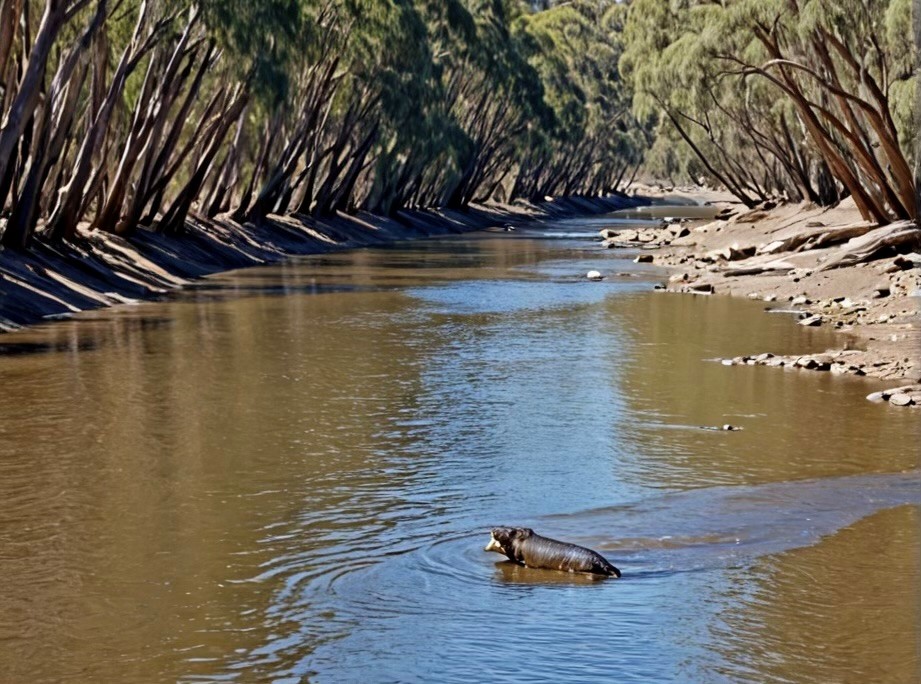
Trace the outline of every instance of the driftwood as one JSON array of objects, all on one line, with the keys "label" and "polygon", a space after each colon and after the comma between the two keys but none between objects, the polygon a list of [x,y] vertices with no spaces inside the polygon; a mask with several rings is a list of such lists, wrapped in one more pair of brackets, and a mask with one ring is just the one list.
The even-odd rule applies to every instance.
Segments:
[{"label": "driftwood", "polygon": [[758,254],[772,254],[791,251],[799,252],[831,245],[864,235],[877,226],[873,223],[865,221],[838,227],[828,227],[822,226],[808,232],[798,233],[782,240],[776,240],[762,246],[758,250]]},{"label": "driftwood", "polygon": [[921,243],[921,229],[913,221],[899,221],[871,231],[860,237],[851,240],[840,248],[841,252],[822,266],[819,270],[824,271],[853,265],[873,260],[891,250],[918,247]]},{"label": "driftwood", "polygon": [[739,266],[722,270],[721,273],[726,276],[739,276],[758,275],[763,273],[780,271],[787,272],[795,268],[793,264],[782,259],[775,259],[770,261],[762,261],[756,264],[750,263],[746,265]]},{"label": "driftwood", "polygon": [[876,227],[876,224],[868,222],[861,222],[854,224],[838,227],[824,229],[821,233],[813,237],[809,237],[804,243],[795,248],[797,252],[820,248],[840,243],[866,234]]}]

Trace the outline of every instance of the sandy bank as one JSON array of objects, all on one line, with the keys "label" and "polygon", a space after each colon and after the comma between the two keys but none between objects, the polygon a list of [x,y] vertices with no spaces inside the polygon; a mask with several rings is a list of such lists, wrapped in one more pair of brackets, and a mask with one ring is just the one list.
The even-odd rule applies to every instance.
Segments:
[{"label": "sandy bank", "polygon": [[183,236],[168,236],[140,229],[128,240],[104,232],[81,232],[78,242],[54,245],[38,239],[28,251],[0,250],[0,333],[41,321],[69,317],[84,310],[159,297],[198,278],[227,270],[271,263],[289,257],[386,244],[396,241],[479,230],[501,225],[545,220],[569,215],[601,213],[645,203],[641,199],[613,196],[605,198],[569,198],[534,204],[474,206],[464,211],[440,210],[417,210],[401,212],[395,217],[387,218],[363,213],[318,219],[305,217],[271,216],[262,222],[242,225],[227,217],[188,220]]},{"label": "sandy bank", "polygon": [[721,212],[718,220],[668,226],[639,237],[642,259],[666,267],[670,274],[666,291],[697,294],[727,294],[765,301],[766,310],[794,311],[799,325],[830,326],[841,333],[841,344],[821,355],[785,357],[773,356],[770,349],[752,349],[750,355],[724,360],[724,364],[754,364],[871,376],[891,380],[907,390],[876,398],[900,405],[921,405],[921,307],[921,232],[913,224],[879,227],[863,221],[851,201],[830,209],[803,203],[763,207],[750,210],[711,191],[707,197]]}]

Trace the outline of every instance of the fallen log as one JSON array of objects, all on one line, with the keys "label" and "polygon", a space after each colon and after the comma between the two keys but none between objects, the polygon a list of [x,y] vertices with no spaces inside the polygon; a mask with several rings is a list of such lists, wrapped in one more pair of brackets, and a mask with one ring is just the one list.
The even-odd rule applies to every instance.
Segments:
[{"label": "fallen log", "polygon": [[872,260],[894,250],[911,249],[921,246],[921,229],[913,221],[899,221],[871,231],[860,237],[852,239],[840,248],[840,252],[821,267],[818,271],[825,271],[854,265]]},{"label": "fallen log", "polygon": [[757,254],[773,254],[792,251],[796,252],[823,247],[864,235],[878,225],[870,222],[860,222],[838,227],[831,227],[821,226],[806,232],[797,233],[781,240],[776,240],[761,246],[757,250]]},{"label": "fallen log", "polygon": [[794,268],[794,265],[789,262],[782,259],[777,259],[769,261],[762,261],[759,263],[751,263],[758,258],[749,260],[748,264],[730,268],[723,269],[719,272],[726,276],[740,276],[757,275],[768,272],[788,272]]},{"label": "fallen log", "polygon": [[867,221],[844,226],[826,229],[818,235],[814,235],[794,249],[798,252],[820,248],[840,243],[858,237],[865,235],[878,225]]}]

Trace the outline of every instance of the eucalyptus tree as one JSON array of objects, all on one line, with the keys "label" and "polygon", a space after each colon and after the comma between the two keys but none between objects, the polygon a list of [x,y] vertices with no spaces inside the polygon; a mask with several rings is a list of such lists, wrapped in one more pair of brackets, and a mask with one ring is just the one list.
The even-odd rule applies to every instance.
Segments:
[{"label": "eucalyptus tree", "polygon": [[[157,221],[159,227],[174,230],[183,224],[227,132],[252,92],[283,79],[284,55],[274,48],[275,38],[296,25],[285,0],[273,0],[254,6],[234,0],[207,0],[204,4],[167,0],[126,3],[71,3],[57,22],[53,21],[59,3],[48,2],[41,30],[33,38],[29,21],[31,2],[5,2],[4,10],[20,13],[18,27],[11,30],[4,11],[2,33],[13,40],[3,44],[5,116],[1,139],[19,132],[17,145],[1,144],[0,214],[7,217],[2,239],[6,246],[25,247],[40,224],[52,239],[72,239],[80,225],[127,235],[140,223]],[[9,65],[18,63],[20,72],[40,63],[44,57],[44,71],[36,81],[22,78],[14,88]],[[55,49],[46,51],[41,41],[50,34]],[[19,115],[22,102],[32,103],[26,116]],[[230,48],[237,57],[229,61],[221,52]],[[32,87],[43,96],[25,97]]]},{"label": "eucalyptus tree", "polygon": [[545,91],[545,100],[553,110],[552,125],[532,128],[529,144],[517,176],[514,193],[533,197],[575,193],[596,194],[613,190],[629,179],[628,171],[637,169],[645,139],[630,110],[630,91],[619,75],[618,63],[623,46],[622,33],[627,7],[612,0],[596,1],[583,0],[566,4],[523,18],[520,29],[525,37],[529,59],[538,72]]},{"label": "eucalyptus tree", "polygon": [[180,234],[191,214],[207,221],[229,211],[240,221],[259,221],[272,213],[322,215],[361,209],[391,215],[406,207],[446,205],[457,207],[493,197],[605,191],[617,186],[634,162],[637,147],[625,105],[628,96],[617,72],[624,7],[611,1],[564,3],[545,10],[517,0],[101,0],[0,0],[0,238],[5,246],[25,247],[38,231],[52,240],[74,240],[85,230],[101,230],[128,237],[138,228]]},{"label": "eucalyptus tree", "polygon": [[788,194],[829,203],[850,194],[865,218],[878,221],[917,217],[917,203],[906,142],[911,115],[905,114],[913,87],[912,47],[907,38],[910,13],[907,0],[742,0],[669,3],[653,0],[637,0],[631,4],[625,35],[628,47],[620,64],[635,88],[634,108],[643,117],[664,116],[697,156],[702,167],[749,205],[770,193],[786,190]]}]

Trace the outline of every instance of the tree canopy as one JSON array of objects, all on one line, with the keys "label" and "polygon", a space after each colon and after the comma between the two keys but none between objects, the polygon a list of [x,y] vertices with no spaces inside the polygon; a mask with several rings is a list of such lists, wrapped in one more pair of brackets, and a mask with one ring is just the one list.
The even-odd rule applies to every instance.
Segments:
[{"label": "tree canopy", "polygon": [[0,241],[7,247],[26,247],[37,233],[51,240],[75,240],[80,226],[129,236],[139,229],[181,234],[190,215],[259,221],[271,214],[319,215],[362,210],[394,215],[406,207],[464,206],[481,200],[541,199],[549,195],[602,194],[624,188],[638,171],[719,183],[750,205],[774,196],[831,204],[849,195],[867,218],[880,222],[917,217],[917,61],[908,0],[448,0],[0,0]]},{"label": "tree canopy", "polygon": [[[619,66],[634,90],[634,109],[638,117],[661,130],[650,158],[670,173],[677,167],[721,183],[749,205],[775,194],[829,204],[850,195],[866,218],[881,222],[918,216],[917,188],[911,170],[914,152],[911,140],[916,134],[913,110],[917,82],[909,0],[636,0],[631,3],[624,36],[627,46]],[[682,140],[691,155],[663,155],[661,144],[670,138]]]},{"label": "tree canopy", "polygon": [[50,239],[75,239],[80,225],[128,236],[139,228],[180,234],[190,213],[208,218],[227,211],[241,221],[257,221],[271,213],[322,214],[363,209],[388,214],[413,206],[464,206],[473,201],[540,197],[553,193],[602,193],[623,186],[640,160],[641,140],[633,134],[629,95],[617,72],[624,7],[611,0],[536,5],[518,0],[145,0],[0,0],[0,238],[7,247],[25,247],[38,232]]}]

